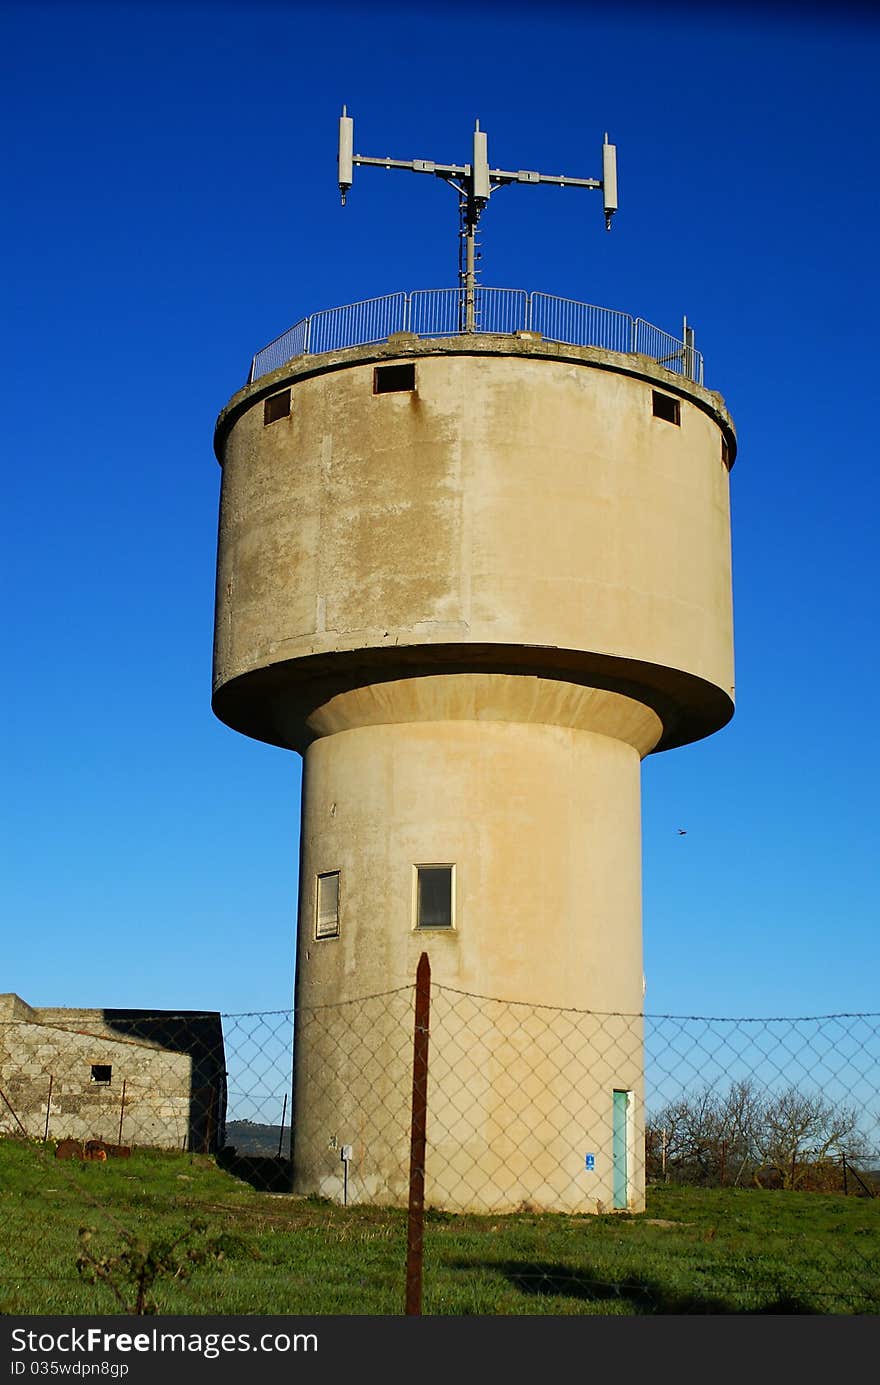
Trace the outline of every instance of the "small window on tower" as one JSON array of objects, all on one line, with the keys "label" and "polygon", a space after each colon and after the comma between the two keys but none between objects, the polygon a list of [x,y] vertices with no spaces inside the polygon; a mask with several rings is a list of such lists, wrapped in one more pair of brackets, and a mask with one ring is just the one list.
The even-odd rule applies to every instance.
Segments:
[{"label": "small window on tower", "polygon": [[319,939],[339,936],[339,893],[340,871],[322,873],[317,876],[315,937]]},{"label": "small window on tower", "polygon": [[95,1064],[91,1066],[91,1081],[96,1084],[103,1085],[111,1085],[112,1066],[103,1064]]},{"label": "small window on tower", "polygon": [[722,436],[721,443],[721,458],[724,465],[729,467],[730,455],[730,451],[727,439]]},{"label": "small window on tower", "polygon": [[415,912],[417,928],[449,928],[453,927],[454,867],[448,864],[438,865],[416,865],[416,889]]},{"label": "small window on tower", "polygon": [[415,362],[408,363],[374,367],[373,393],[378,394],[411,391],[415,390]]},{"label": "small window on tower", "polygon": [[676,398],[664,394],[655,390],[652,394],[654,416],[676,425],[680,426],[680,401]]},{"label": "small window on tower", "polygon": [[291,391],[288,389],[278,394],[271,396],[264,401],[264,427],[291,414]]}]

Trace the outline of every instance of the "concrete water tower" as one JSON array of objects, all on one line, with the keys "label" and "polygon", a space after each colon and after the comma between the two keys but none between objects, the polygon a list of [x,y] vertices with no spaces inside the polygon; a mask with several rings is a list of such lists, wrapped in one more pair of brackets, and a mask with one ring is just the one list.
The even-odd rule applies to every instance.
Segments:
[{"label": "concrete water tower", "polygon": [[[341,1197],[340,1148],[357,1197],[405,1202],[408,1086],[398,1021],[373,1016],[370,1048],[388,1082],[359,1081],[359,1035],[340,1064],[356,1002],[412,985],[420,953],[428,951],[435,986],[581,1019],[579,1067],[549,1027],[454,1033],[455,1008],[431,1036],[432,1056],[479,1047],[480,1061],[447,1106],[429,1133],[426,1201],[449,1208],[534,1206],[566,1211],[644,1205],[640,764],[643,756],[692,742],[723,727],[734,711],[728,477],[737,441],[722,397],[704,387],[690,329],[676,341],[637,319],[544,295],[485,289],[475,282],[475,230],[492,190],[506,183],[553,183],[601,190],[607,225],[617,206],[614,147],[605,140],[601,181],[489,168],[485,134],[476,127],[471,163],[459,166],[353,156],[351,119],[342,113],[338,176],[344,199],[357,163],[407,169],[442,178],[460,192],[462,248],[458,289],[396,295],[304,320],[255,359],[250,380],[219,414],[214,445],[222,466],[213,709],[229,727],[303,755],[293,1128],[295,1189]],[[511,1121],[510,1092],[540,1108],[513,1160],[498,1154]],[[625,1016],[626,1043],[609,1044],[607,1016]],[[337,1027],[303,1023],[316,1010],[342,1017]]]}]

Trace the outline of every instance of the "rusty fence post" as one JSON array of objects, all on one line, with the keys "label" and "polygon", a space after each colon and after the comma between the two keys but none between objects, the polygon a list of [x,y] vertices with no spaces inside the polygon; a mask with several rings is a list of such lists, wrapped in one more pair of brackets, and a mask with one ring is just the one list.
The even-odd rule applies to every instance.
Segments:
[{"label": "rusty fence post", "polygon": [[283,1151],[284,1122],[286,1117],[287,1101],[287,1094],[285,1091],[284,1098],[280,1133],[279,1137],[278,1154],[278,1159],[282,1158]]},{"label": "rusty fence post", "polygon": [[202,1153],[211,1153],[213,1142],[214,1108],[215,1104],[215,1090],[213,1084],[208,1090],[208,1103],[205,1115],[205,1121],[202,1142]]},{"label": "rusty fence post", "polygon": [[413,1060],[411,1142],[407,1238],[405,1315],[422,1315],[422,1297],[424,1220],[424,1204],[430,999],[430,965],[427,953],[422,953],[418,964],[416,978]]},{"label": "rusty fence post", "polygon": [[127,1079],[123,1079],[120,1110],[117,1145],[122,1147],[122,1140],[123,1124],[125,1109],[126,1083]]},{"label": "rusty fence post", "polygon": [[49,1079],[44,1136],[44,1143],[48,1142],[49,1135],[50,1115],[52,1094],[54,1078],[51,1073]]},{"label": "rusty fence post", "polygon": [[29,1138],[27,1130],[14,1109],[2,1088],[0,1088],[0,1097],[9,1111],[25,1138]]}]

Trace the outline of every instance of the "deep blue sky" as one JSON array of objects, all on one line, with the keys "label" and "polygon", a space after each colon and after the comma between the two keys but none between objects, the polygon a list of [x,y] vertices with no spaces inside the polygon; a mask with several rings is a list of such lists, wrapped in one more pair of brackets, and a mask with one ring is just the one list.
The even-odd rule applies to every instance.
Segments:
[{"label": "deep blue sky", "polygon": [[484,283],[541,289],[631,312],[676,333],[686,313],[706,358],[706,383],[722,393],[739,427],[740,455],[732,475],[738,713],[727,729],[704,743],[648,759],[643,769],[646,1009],[676,1014],[801,1015],[878,1009],[877,789],[878,229],[880,27],[857,11],[655,8],[259,4],[2,5],[4,410],[3,963],[0,985],[35,1004],[285,1009],[292,1001],[300,759],[227,730],[209,710],[218,469],[211,447],[215,415],[244,379],[251,353],[307,312],[394,290],[455,284],[457,212],[454,194],[438,180],[361,169],[344,211],[335,188],[336,115],[347,101],[359,153],[466,163],[475,116],[488,133],[491,165],[598,177],[604,130],[619,147],[621,211],[605,236],[597,193],[514,187],[497,192],[482,222]]}]

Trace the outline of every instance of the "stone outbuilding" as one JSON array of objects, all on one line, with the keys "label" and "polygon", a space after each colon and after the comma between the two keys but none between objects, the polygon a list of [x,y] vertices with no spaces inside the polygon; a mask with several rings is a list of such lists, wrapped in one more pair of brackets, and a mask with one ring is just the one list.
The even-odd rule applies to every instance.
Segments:
[{"label": "stone outbuilding", "polygon": [[32,1007],[14,993],[0,994],[0,1135],[25,1135],[40,1139],[101,1140],[120,1145],[214,1152],[223,1144],[226,1107],[226,1068],[221,1016],[216,1012]]}]

